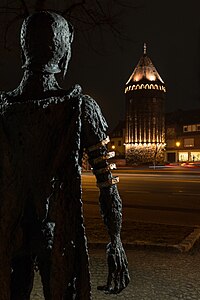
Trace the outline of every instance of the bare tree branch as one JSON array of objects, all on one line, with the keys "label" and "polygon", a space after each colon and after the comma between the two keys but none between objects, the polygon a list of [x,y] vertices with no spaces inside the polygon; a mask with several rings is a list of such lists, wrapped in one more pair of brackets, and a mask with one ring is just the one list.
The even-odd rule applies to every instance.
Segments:
[{"label": "bare tree branch", "polygon": [[35,4],[35,10],[38,11],[45,9],[44,8],[44,7],[46,0],[37,0]]},{"label": "bare tree branch", "polygon": [[69,14],[75,9],[78,7],[79,7],[85,4],[85,2],[87,1],[83,0],[77,3],[72,4],[72,5],[61,12],[62,15],[64,16]]},{"label": "bare tree branch", "polygon": [[32,1],[24,0],[20,0],[16,1],[7,1],[7,5],[0,7],[0,14],[6,14],[15,15],[14,17],[8,18],[8,24],[4,30],[4,36],[5,46],[7,49],[7,35],[10,28],[17,22],[27,16],[32,12],[45,9],[52,10],[63,15],[63,16],[67,17],[69,21],[73,21],[74,28],[79,31],[84,31],[89,35],[92,30],[99,28],[98,34],[103,37],[103,32],[111,32],[114,38],[117,39],[127,40],[129,39],[123,32],[120,27],[121,17],[124,11],[128,8],[135,8],[139,6],[135,4],[138,0],[131,1],[129,0],[93,0],[95,1],[87,0],[79,0],[63,1],[63,8],[56,11],[52,7],[48,6],[48,0],[36,0]]},{"label": "bare tree branch", "polygon": [[21,3],[24,10],[24,15],[27,16],[30,14],[27,6],[25,0],[21,0]]},{"label": "bare tree branch", "polygon": [[103,16],[105,13],[102,6],[99,1],[100,0],[96,0],[98,6]]},{"label": "bare tree branch", "polygon": [[[15,11],[22,9],[19,7],[0,7],[0,10],[3,10],[1,11],[0,12],[2,13],[6,13],[6,10],[14,10],[12,11],[16,10]],[[5,11],[4,12],[4,10],[5,10]]]},{"label": "bare tree branch", "polygon": [[126,1],[125,4],[123,0],[114,0],[114,1],[116,4],[121,6],[122,7],[128,8],[135,9],[141,6],[141,3],[139,4],[136,3],[136,0],[134,4],[132,2],[131,4],[129,3],[133,1]]},{"label": "bare tree branch", "polygon": [[10,50],[10,49],[7,45],[7,38],[8,32],[11,26],[16,23],[16,21],[20,20],[21,19],[21,15],[16,15],[15,18],[14,18],[7,24],[4,35],[4,45],[5,49]]}]

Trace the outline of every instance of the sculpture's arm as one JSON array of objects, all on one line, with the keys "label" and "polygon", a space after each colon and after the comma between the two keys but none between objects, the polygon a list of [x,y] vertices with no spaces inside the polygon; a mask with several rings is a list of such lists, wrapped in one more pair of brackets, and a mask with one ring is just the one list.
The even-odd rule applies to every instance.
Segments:
[{"label": "sculpture's arm", "polygon": [[[106,128],[105,123],[102,125],[101,113],[95,102],[92,109],[97,112],[92,111],[90,112],[91,122],[85,123],[84,135],[86,150],[89,158],[89,162],[92,167],[97,180],[97,185],[100,190],[100,195],[99,200],[101,209],[101,213],[109,234],[111,242],[107,246],[108,272],[107,285],[98,288],[109,293],[118,293],[127,286],[130,280],[128,270],[128,265],[126,255],[122,245],[120,235],[122,220],[122,204],[116,184],[118,182],[118,178],[112,176],[111,170],[114,166],[108,163],[108,159],[113,156],[113,152],[109,153],[106,144],[110,141],[106,136]],[[98,122],[98,126],[94,125]],[[86,111],[90,108],[87,107]],[[95,118],[97,119],[95,123]]]},{"label": "sculpture's arm", "polygon": [[101,213],[109,234],[111,242],[107,245],[107,251],[108,267],[109,271],[106,285],[98,288],[106,291],[110,293],[118,293],[127,286],[130,280],[128,270],[128,265],[126,255],[124,250],[122,244],[120,236],[122,221],[122,204],[121,199],[119,195],[116,183],[118,182],[118,178],[112,176],[111,170],[114,166],[109,164],[107,159],[114,154],[108,152],[106,145],[102,145],[107,141],[105,140],[101,142],[101,147],[98,143],[95,150],[95,146],[88,148],[87,153],[88,151],[89,161],[93,168],[93,172],[97,179],[97,185],[100,190],[100,195],[99,200],[101,209]]}]

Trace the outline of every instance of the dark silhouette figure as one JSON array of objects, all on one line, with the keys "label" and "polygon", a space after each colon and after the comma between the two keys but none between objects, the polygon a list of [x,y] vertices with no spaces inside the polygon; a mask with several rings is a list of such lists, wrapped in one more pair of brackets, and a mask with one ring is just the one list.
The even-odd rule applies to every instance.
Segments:
[{"label": "dark silhouette figure", "polygon": [[71,43],[73,39],[73,28],[62,16],[47,11],[33,14],[24,21],[21,32],[21,41],[24,75],[20,84],[14,91],[1,93],[0,108],[0,261],[0,300],[7,300],[12,299],[28,300],[33,286],[34,268],[38,268],[41,276],[45,299],[49,300],[74,299],[84,300],[91,299],[91,295],[88,256],[83,223],[81,195],[81,162],[84,149],[87,153],[100,190],[99,201],[103,218],[108,230],[111,240],[107,247],[108,267],[108,276],[106,285],[98,288],[110,293],[118,293],[128,285],[129,279],[126,256],[120,238],[122,215],[121,211],[122,207],[116,184],[118,180],[110,172],[111,167],[107,160],[110,156],[106,146],[109,140],[106,134],[107,125],[98,105],[92,98],[83,94],[79,84],[67,91],[60,88],[55,78],[55,73],[66,72],[71,53]]}]

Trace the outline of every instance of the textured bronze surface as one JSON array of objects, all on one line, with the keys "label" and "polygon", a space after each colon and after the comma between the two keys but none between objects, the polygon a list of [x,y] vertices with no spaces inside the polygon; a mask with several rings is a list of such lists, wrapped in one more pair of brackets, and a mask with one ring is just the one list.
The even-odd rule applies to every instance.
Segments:
[{"label": "textured bronze surface", "polygon": [[[1,93],[0,106],[0,251],[0,300],[29,299],[33,284],[34,266],[39,269],[42,281],[45,300],[74,299],[84,300],[91,299],[91,291],[88,256],[82,212],[81,189],[81,165],[83,150],[90,148],[94,145],[99,145],[94,151],[88,152],[89,160],[93,161],[100,156],[107,156],[108,152],[105,141],[107,136],[107,124],[97,103],[90,97],[83,94],[79,84],[67,91],[60,88],[53,74],[61,71],[65,73],[71,53],[70,49],[73,35],[71,27],[63,17],[51,12],[41,12],[32,15],[25,20],[22,26],[21,41],[22,46],[24,75],[18,87],[13,91]],[[112,242],[108,246],[108,280],[106,285],[103,289],[111,293],[118,293],[128,284],[129,280],[126,257],[120,240],[121,218],[121,201],[115,184],[110,187],[100,188],[100,202],[102,215]],[[96,175],[98,184],[112,180],[112,175],[109,168],[106,173]],[[105,168],[109,165],[106,159],[93,166],[95,170]]]}]

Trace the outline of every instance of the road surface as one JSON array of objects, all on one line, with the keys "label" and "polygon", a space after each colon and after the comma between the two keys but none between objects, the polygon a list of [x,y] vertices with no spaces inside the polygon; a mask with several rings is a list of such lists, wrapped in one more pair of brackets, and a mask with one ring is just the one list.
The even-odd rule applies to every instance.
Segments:
[{"label": "road surface", "polygon": [[[192,225],[200,225],[200,173],[194,173],[192,174],[188,173],[183,174],[171,171],[173,172],[161,173],[156,172],[155,174],[151,172],[135,173],[131,172],[115,173],[115,176],[120,176],[120,182],[118,186],[123,203],[123,211],[124,219],[129,220],[151,222],[169,224],[194,226]],[[83,191],[84,209],[87,216],[99,217],[98,198],[99,192],[95,182],[95,178],[91,172],[82,174]]]}]

